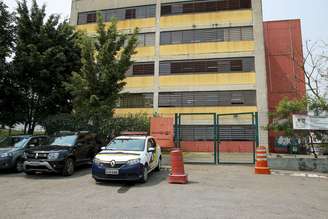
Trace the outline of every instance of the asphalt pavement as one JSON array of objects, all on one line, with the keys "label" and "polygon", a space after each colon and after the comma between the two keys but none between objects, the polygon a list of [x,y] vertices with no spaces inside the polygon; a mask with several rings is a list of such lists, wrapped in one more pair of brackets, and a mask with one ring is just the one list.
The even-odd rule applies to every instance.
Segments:
[{"label": "asphalt pavement", "polygon": [[47,175],[27,176],[23,173],[19,174],[4,172],[0,172],[0,218],[94,218],[215,218],[328,218],[328,176],[309,173],[275,172],[271,175],[255,175],[253,166],[237,166],[187,165],[186,170],[189,175],[189,185],[172,185],[167,183],[168,170],[164,169],[160,172],[153,172],[146,184],[118,182],[96,184],[90,174],[90,167],[81,168],[72,177],[64,177],[56,175]]}]

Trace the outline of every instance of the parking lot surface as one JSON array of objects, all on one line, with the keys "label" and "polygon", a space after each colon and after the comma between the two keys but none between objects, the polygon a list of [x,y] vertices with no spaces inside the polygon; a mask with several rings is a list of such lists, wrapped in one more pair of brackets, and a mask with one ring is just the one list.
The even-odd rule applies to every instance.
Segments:
[{"label": "parking lot surface", "polygon": [[253,175],[254,167],[248,166],[187,165],[186,169],[189,175],[190,183],[186,185],[171,185],[167,183],[168,170],[163,170],[158,173],[152,173],[147,184],[129,183],[120,182],[96,184],[92,178],[88,167],[80,169],[71,177],[66,177],[51,175],[24,176],[24,174],[0,173],[0,218],[133,218],[279,218],[328,218],[328,176],[321,176],[315,177],[311,174],[298,174],[286,172],[279,172],[272,175]]}]

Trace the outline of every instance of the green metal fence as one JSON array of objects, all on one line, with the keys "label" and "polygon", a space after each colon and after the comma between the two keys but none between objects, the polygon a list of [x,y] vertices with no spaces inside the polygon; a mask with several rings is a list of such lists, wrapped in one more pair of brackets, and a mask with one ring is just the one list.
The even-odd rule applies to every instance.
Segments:
[{"label": "green metal fence", "polygon": [[176,146],[183,149],[184,153],[184,159],[186,163],[199,163],[220,164],[227,163],[231,164],[240,163],[255,163],[255,150],[258,143],[258,114],[252,112],[250,113],[227,114],[205,113],[183,113],[175,115],[175,140]]}]

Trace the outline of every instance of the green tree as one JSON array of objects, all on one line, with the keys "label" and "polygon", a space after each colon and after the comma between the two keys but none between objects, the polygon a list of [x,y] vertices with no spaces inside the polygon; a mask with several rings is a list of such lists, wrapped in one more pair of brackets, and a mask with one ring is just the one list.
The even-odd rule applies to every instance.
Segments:
[{"label": "green tree", "polygon": [[14,82],[11,77],[11,68],[10,64],[7,59],[12,55],[12,51],[14,44],[14,31],[13,16],[8,10],[7,6],[0,0],[0,124],[3,126],[7,125],[7,126],[11,127],[19,121],[19,117],[20,111],[19,106],[14,102],[21,99],[18,93],[17,87],[15,86]]},{"label": "green tree", "polygon": [[127,78],[125,74],[133,63],[131,59],[137,45],[137,39],[136,35],[138,31],[136,28],[131,38],[126,34],[117,31],[116,21],[112,21],[111,25],[106,29],[102,18],[98,12],[98,23],[97,36],[93,38],[85,35],[82,40],[81,44],[82,54],[82,69],[78,72],[74,72],[72,77],[70,83],[66,83],[66,87],[73,97],[74,113],[79,115],[88,120],[91,125],[98,128],[98,132],[104,132],[105,128],[108,124],[113,115],[113,111],[122,90],[125,85],[124,79]]},{"label": "green tree", "polygon": [[327,104],[321,97],[320,99],[316,98],[304,97],[306,98],[295,100],[290,100],[286,98],[279,102],[278,106],[276,107],[276,111],[270,114],[271,120],[270,124],[268,126],[269,129],[276,132],[282,132],[287,137],[300,139],[303,145],[310,145],[312,150],[311,150],[316,159],[318,156],[314,149],[314,140],[322,140],[326,138],[326,131],[308,130],[297,130],[293,129],[293,115],[298,114],[307,114],[309,108],[311,110],[318,111],[325,110]]},{"label": "green tree", "polygon": [[74,28],[69,25],[67,21],[60,22],[60,17],[56,15],[51,15],[46,19],[45,6],[39,7],[35,0],[33,0],[31,8],[28,8],[26,0],[18,2],[16,21],[16,42],[15,56],[13,61],[14,71],[13,75],[18,86],[20,94],[24,97],[21,104],[23,107],[23,122],[29,134],[33,133],[35,126],[48,116],[62,112],[71,112],[70,96],[64,87],[63,82],[68,81],[71,76],[73,71],[80,69],[81,63],[81,51],[76,42],[80,35],[74,31]]}]

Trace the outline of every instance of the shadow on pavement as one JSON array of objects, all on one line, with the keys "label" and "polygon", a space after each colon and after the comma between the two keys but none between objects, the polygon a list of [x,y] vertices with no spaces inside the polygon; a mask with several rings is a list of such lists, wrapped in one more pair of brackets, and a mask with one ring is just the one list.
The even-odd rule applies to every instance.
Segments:
[{"label": "shadow on pavement", "polygon": [[27,179],[49,180],[50,179],[59,180],[63,179],[78,178],[87,175],[91,173],[91,165],[87,164],[89,165],[82,165],[78,167],[76,167],[75,172],[72,176],[65,177],[63,176],[59,173],[37,173],[34,175],[27,175],[24,173],[17,173],[13,171],[7,170],[1,170],[0,173],[0,179],[2,176],[11,177],[23,177]]},{"label": "shadow on pavement", "polygon": [[118,191],[116,192],[122,194],[128,192],[131,188],[136,187],[145,187],[154,186],[159,184],[164,181],[166,181],[169,174],[169,171],[165,169],[161,169],[161,171],[159,172],[153,172],[149,174],[149,177],[147,182],[146,183],[134,182],[119,181],[97,182],[97,185],[104,186],[110,186],[119,187]]}]

